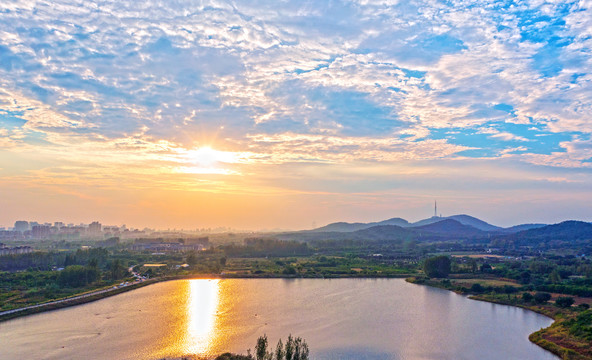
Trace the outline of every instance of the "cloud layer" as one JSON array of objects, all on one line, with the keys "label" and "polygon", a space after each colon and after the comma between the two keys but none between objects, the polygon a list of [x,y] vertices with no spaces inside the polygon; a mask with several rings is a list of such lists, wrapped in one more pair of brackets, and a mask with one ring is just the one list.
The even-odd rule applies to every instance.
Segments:
[{"label": "cloud layer", "polygon": [[[473,177],[475,168],[484,170],[474,191],[483,194],[492,186],[520,192],[523,180],[558,194],[589,192],[591,180],[592,160],[592,2],[406,1],[347,0],[326,2],[212,1],[16,1],[0,3],[0,180],[19,191],[28,186],[56,191],[79,185],[81,198],[88,197],[89,188],[202,191],[220,194],[268,193],[305,194],[328,193],[346,198],[358,194],[417,192],[418,173],[433,180],[421,182],[426,196],[460,197],[467,189],[452,180],[455,175]],[[187,159],[187,154],[204,146],[236,154],[216,167],[200,168],[200,159]],[[497,178],[485,175],[501,169],[506,176],[501,187]],[[342,173],[345,169],[365,169],[352,177]],[[355,204],[371,207],[372,195]],[[325,184],[330,178],[334,184],[329,192]],[[27,201],[27,193],[13,201]],[[312,167],[316,176],[307,176]]]}]

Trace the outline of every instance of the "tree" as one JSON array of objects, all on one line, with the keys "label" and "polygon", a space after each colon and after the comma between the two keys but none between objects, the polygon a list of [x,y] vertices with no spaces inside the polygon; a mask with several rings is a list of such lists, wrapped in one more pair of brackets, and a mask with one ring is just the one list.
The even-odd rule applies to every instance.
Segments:
[{"label": "tree", "polygon": [[423,268],[425,273],[428,277],[435,277],[442,278],[447,277],[450,272],[451,263],[449,257],[441,255],[443,256],[438,256],[427,258],[424,262]]},{"label": "tree", "polygon": [[471,268],[472,273],[476,273],[478,266],[478,265],[475,259],[471,258],[469,263]]},{"label": "tree", "polygon": [[279,340],[276,347],[275,354],[275,360],[283,360],[285,357],[285,353],[282,341],[280,338]]},{"label": "tree", "polygon": [[510,297],[510,294],[512,294],[518,291],[516,288],[516,287],[509,285],[504,285],[503,287],[503,291],[507,296],[509,301]]},{"label": "tree", "polygon": [[534,295],[534,299],[536,303],[542,304],[545,303],[551,299],[551,294],[544,292],[536,292]]},{"label": "tree", "polygon": [[65,287],[79,287],[84,286],[97,280],[99,274],[97,269],[90,267],[86,267],[79,265],[70,265],[60,272],[57,281],[60,286]]},{"label": "tree", "polygon": [[482,293],[484,290],[483,286],[479,283],[475,283],[471,286],[470,290],[471,292],[478,293]]},{"label": "tree", "polygon": [[289,334],[285,347],[285,360],[309,360],[309,349],[307,343],[301,337],[294,338]]},{"label": "tree", "polygon": [[110,269],[111,280],[117,280],[122,278],[126,276],[127,272],[125,268],[121,263],[120,259],[116,259],[111,262],[109,269]]},{"label": "tree", "polygon": [[487,263],[485,263],[481,265],[481,272],[490,272],[492,269],[491,265]]},{"label": "tree", "polygon": [[529,303],[533,301],[534,298],[533,295],[528,292],[524,292],[522,295],[522,299],[525,303]]},{"label": "tree", "polygon": [[256,360],[266,360],[269,358],[267,349],[268,345],[268,339],[266,335],[264,334],[265,335],[261,336],[257,339],[257,343],[255,347],[255,352]]},{"label": "tree", "polygon": [[549,278],[550,282],[554,284],[557,284],[561,282],[561,278],[559,273],[556,268],[550,273]]},{"label": "tree", "polygon": [[572,297],[559,297],[555,300],[555,304],[560,307],[565,308],[571,307],[572,306],[574,302],[574,298]]},{"label": "tree", "polygon": [[308,360],[309,356],[309,349],[307,343],[301,338],[299,337],[295,339],[294,353],[293,360]]},{"label": "tree", "polygon": [[288,360],[295,360],[293,356],[294,356],[294,340],[290,334],[286,342],[285,349],[285,359]]},{"label": "tree", "polygon": [[191,266],[193,266],[197,264],[198,260],[195,251],[190,251],[187,256],[186,259],[187,264]]}]

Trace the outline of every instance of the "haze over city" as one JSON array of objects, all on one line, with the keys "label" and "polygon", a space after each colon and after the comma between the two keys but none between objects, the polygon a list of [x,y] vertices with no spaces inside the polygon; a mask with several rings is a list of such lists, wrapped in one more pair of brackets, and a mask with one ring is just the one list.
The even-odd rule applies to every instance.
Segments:
[{"label": "haze over city", "polygon": [[11,227],[18,220],[124,224],[137,228],[196,228],[226,226],[243,229],[280,228],[305,229],[337,221],[377,221],[397,216],[414,221],[430,216],[436,199],[444,216],[466,213],[503,227],[528,222],[556,223],[568,219],[591,221],[592,97],[592,19],[585,1],[556,2],[439,2],[353,1],[319,2],[202,1],[189,6],[176,2],[96,2],[64,1],[11,1],[0,4],[0,196],[1,200],[0,226]]}]

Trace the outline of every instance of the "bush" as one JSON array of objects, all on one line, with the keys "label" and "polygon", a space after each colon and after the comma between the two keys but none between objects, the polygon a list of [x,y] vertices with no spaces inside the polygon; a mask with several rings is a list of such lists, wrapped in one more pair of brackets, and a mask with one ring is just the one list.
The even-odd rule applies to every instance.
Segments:
[{"label": "bush", "polygon": [[551,298],[551,294],[544,292],[536,292],[534,295],[534,299],[536,303],[542,304],[548,302]]},{"label": "bush", "polygon": [[560,307],[565,308],[571,307],[572,306],[574,302],[574,298],[572,297],[560,297],[556,299],[555,304]]},{"label": "bush", "polygon": [[522,299],[525,303],[529,303],[533,301],[534,298],[533,295],[528,292],[524,292],[522,295]]},{"label": "bush", "polygon": [[450,272],[451,265],[450,258],[446,256],[437,256],[433,257],[427,258],[424,262],[423,270],[428,277],[432,277],[443,278],[447,277]]},{"label": "bush", "polygon": [[482,293],[484,290],[483,286],[479,283],[475,283],[471,286],[470,290],[471,292],[478,293]]},{"label": "bush", "polygon": [[234,354],[228,353],[224,353],[215,358],[215,360],[253,360],[252,356],[247,356]]},{"label": "bush", "polygon": [[79,265],[70,265],[60,272],[58,279],[58,284],[62,287],[75,287],[73,288],[84,286],[97,280],[99,275],[97,268],[87,267]]}]

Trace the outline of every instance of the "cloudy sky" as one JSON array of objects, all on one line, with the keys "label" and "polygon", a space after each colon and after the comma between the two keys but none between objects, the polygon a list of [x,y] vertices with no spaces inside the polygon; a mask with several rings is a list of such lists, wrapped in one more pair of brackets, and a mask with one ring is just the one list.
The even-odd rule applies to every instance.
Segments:
[{"label": "cloudy sky", "polygon": [[162,228],[230,226],[237,228],[308,228],[334,221],[372,221],[396,216],[414,220],[432,216],[434,199],[443,215],[467,213],[503,227],[526,222],[557,222],[567,219],[592,220],[592,1],[399,1],[395,0],[291,1],[175,1],[3,0],[0,9],[0,226],[12,226],[15,220],[88,222]]}]

